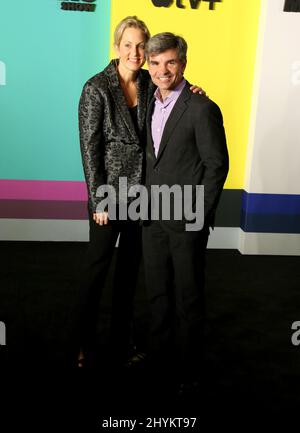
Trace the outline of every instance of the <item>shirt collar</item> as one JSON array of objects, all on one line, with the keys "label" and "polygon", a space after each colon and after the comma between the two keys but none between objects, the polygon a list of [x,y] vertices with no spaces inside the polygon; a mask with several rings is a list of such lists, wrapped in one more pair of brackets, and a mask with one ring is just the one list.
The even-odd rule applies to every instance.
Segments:
[{"label": "shirt collar", "polygon": [[183,89],[186,83],[186,80],[183,78],[182,80],[170,94],[162,101],[162,100],[159,88],[156,89],[154,95],[156,102],[157,102],[161,103],[164,107],[168,106],[173,100],[177,98]]}]

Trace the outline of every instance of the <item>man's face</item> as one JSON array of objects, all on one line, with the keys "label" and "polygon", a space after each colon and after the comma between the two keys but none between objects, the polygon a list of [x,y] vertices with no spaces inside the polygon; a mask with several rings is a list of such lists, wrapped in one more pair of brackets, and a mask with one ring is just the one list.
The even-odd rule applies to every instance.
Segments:
[{"label": "man's face", "polygon": [[170,49],[158,54],[149,55],[148,64],[150,74],[153,82],[160,90],[162,97],[166,97],[181,82],[185,68],[186,64],[179,60],[178,54],[176,49]]}]

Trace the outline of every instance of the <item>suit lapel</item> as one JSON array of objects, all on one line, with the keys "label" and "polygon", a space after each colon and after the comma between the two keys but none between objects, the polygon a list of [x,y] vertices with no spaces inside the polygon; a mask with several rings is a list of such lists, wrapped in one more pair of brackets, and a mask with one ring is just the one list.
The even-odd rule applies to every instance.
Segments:
[{"label": "suit lapel", "polygon": [[126,100],[119,81],[116,69],[117,65],[117,61],[113,59],[105,70],[108,80],[108,85],[114,101],[115,106],[119,113],[131,136],[136,140],[138,139],[132,119],[129,110],[127,106]]},{"label": "suit lapel", "polygon": [[187,101],[191,98],[191,93],[189,89],[190,84],[187,82],[176,102],[174,106],[166,123],[162,137],[157,157],[156,164],[160,160],[165,148],[174,129],[177,125],[180,119],[187,108]]}]

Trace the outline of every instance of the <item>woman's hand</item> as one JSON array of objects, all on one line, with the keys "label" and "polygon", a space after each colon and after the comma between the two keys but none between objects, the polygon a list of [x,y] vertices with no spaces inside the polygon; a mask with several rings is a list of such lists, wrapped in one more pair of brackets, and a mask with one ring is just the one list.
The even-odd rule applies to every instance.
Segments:
[{"label": "woman's hand", "polygon": [[108,212],[102,212],[100,213],[93,213],[93,220],[98,224],[102,226],[103,225],[107,225],[108,223]]},{"label": "woman's hand", "polygon": [[204,90],[200,87],[196,85],[192,85],[190,88],[190,90],[194,93],[198,93],[204,96],[205,96],[209,97],[206,94],[205,90]]}]

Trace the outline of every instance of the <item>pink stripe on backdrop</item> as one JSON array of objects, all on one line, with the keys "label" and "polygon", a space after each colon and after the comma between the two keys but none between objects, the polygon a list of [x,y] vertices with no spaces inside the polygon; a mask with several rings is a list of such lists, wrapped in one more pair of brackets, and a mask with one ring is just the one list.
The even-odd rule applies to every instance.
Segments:
[{"label": "pink stripe on backdrop", "polygon": [[45,200],[52,201],[50,200],[61,201],[86,201],[87,199],[86,182],[78,181],[55,181],[33,180],[0,180],[0,199],[13,200]]}]

